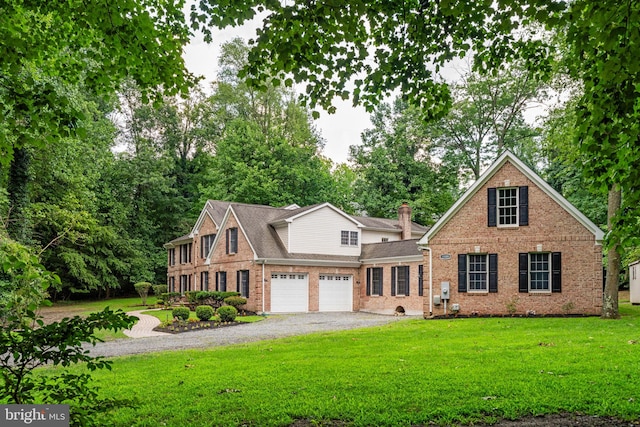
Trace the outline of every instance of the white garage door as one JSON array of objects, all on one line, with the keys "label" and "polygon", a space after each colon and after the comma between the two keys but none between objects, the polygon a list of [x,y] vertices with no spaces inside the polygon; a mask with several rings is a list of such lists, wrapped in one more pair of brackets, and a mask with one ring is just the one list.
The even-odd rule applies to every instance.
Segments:
[{"label": "white garage door", "polygon": [[308,274],[274,273],[271,276],[271,312],[307,312],[309,304],[308,279]]},{"label": "white garage door", "polygon": [[346,275],[321,275],[319,277],[319,311],[353,311],[353,295],[352,276]]}]

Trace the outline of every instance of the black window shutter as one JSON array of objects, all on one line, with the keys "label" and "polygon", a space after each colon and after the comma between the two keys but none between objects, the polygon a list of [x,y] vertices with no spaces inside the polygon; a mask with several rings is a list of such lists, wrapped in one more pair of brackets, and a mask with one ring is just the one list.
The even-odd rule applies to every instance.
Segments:
[{"label": "black window shutter", "polygon": [[424,286],[423,282],[424,278],[424,267],[422,264],[418,266],[418,295],[423,297],[424,293]]},{"label": "black window shutter", "polygon": [[467,254],[458,254],[458,292],[462,293],[467,292]]},{"label": "black window shutter", "polygon": [[488,226],[493,227],[497,226],[497,188],[488,188]]},{"label": "black window shutter", "polygon": [[410,296],[410,267],[408,266],[403,267],[405,270],[405,280],[406,296]]},{"label": "black window shutter", "polygon": [[494,293],[498,292],[498,254],[489,254],[489,292]]},{"label": "black window shutter", "polygon": [[557,292],[557,293],[561,292],[562,283],[561,282],[561,252],[553,252],[552,255],[551,270],[552,268],[552,277],[551,275],[552,282],[551,284],[552,292]]},{"label": "black window shutter", "polygon": [[216,272],[215,289],[216,292],[219,291],[219,272]]},{"label": "black window shutter", "polygon": [[236,292],[240,293],[241,291],[240,284],[241,286],[241,272],[238,270],[236,273],[236,282],[237,280]]},{"label": "black window shutter", "polygon": [[397,283],[396,279],[397,267],[392,267],[391,274],[391,296],[395,296],[396,294],[396,283]]},{"label": "black window shutter", "polygon": [[230,249],[229,245],[230,235],[230,229],[226,229],[226,254],[229,254],[229,249]]},{"label": "black window shutter", "polygon": [[366,295],[369,296],[371,295],[371,282],[372,270],[371,268],[367,268],[366,273]]},{"label": "black window shutter", "polygon": [[529,222],[528,213],[529,215],[528,204],[528,186],[520,186],[519,189],[519,226],[527,226]]},{"label": "black window shutter", "polygon": [[384,279],[384,271],[382,267],[380,267],[378,268],[379,274],[379,281],[380,283],[379,288],[380,290],[379,295],[382,296],[383,294],[384,285],[383,287],[384,282],[383,277]]},{"label": "black window shutter", "polygon": [[529,283],[528,282],[528,253],[519,253],[519,292],[526,293],[528,292]]}]

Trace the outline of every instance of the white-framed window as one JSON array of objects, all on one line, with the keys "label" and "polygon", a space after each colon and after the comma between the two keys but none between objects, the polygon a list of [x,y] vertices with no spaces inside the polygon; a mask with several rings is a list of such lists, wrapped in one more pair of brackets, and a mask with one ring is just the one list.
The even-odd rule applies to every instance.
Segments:
[{"label": "white-framed window", "polygon": [[218,271],[220,272],[216,272],[216,291],[225,292],[227,291],[227,273],[224,271]]},{"label": "white-framed window", "polygon": [[529,292],[551,292],[550,283],[550,253],[529,253]]},{"label": "white-framed window", "polygon": [[201,290],[206,291],[210,290],[209,289],[209,272],[207,271],[202,271],[200,277],[200,282]]},{"label": "white-framed window", "polygon": [[468,292],[488,292],[488,269],[487,254],[468,254]]},{"label": "white-framed window", "polygon": [[371,267],[366,270],[367,274],[366,281],[366,296],[383,296],[383,267]]},{"label": "white-framed window", "polygon": [[206,258],[216,236],[216,234],[209,234],[201,237],[200,254],[201,258]]},{"label": "white-framed window", "polygon": [[236,254],[238,250],[238,227],[233,227],[235,228],[230,228],[226,230],[226,254]]},{"label": "white-framed window", "polygon": [[497,200],[498,204],[497,208],[498,222],[497,221],[498,226],[518,226],[518,190],[517,186],[512,188],[497,188]]},{"label": "white-framed window", "polygon": [[175,248],[172,248],[168,250],[168,253],[169,265],[174,267],[176,258],[175,255]]},{"label": "white-framed window", "polygon": [[242,297],[247,298],[249,297],[249,270],[239,270],[237,273],[237,290],[241,295]]},{"label": "white-framed window", "polygon": [[357,231],[352,231],[342,230],[341,233],[341,245],[344,246],[358,246],[358,240],[359,240]]},{"label": "white-framed window", "polygon": [[392,287],[392,296],[410,296],[409,281],[409,266],[398,266],[396,267],[392,267],[392,281],[391,285]]},{"label": "white-framed window", "polygon": [[190,263],[191,261],[192,243],[190,243],[186,244],[180,245],[180,263],[183,264]]}]

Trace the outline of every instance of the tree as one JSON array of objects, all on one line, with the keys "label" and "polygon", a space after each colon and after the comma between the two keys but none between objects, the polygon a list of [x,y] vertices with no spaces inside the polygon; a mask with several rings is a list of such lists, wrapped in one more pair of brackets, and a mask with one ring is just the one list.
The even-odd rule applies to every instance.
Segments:
[{"label": "tree", "polygon": [[15,404],[54,403],[71,405],[72,425],[90,425],[93,413],[115,402],[100,399],[91,383],[91,377],[88,373],[76,374],[64,370],[48,375],[37,375],[33,370],[46,365],[67,367],[72,364],[83,362],[89,370],[110,368],[111,362],[98,357],[91,357],[82,343],[94,344],[99,340],[95,335],[95,330],[106,329],[117,330],[130,327],[135,320],[121,311],[113,312],[107,308],[101,312],[91,314],[85,318],[77,316],[71,319],[67,318],[45,325],[35,311],[45,300],[47,288],[60,280],[45,269],[29,248],[10,240],[3,230],[0,234],[0,284],[2,288],[2,308],[0,312],[0,372],[2,376],[2,386],[0,390],[0,402]]},{"label": "tree", "polygon": [[[192,25],[207,32],[206,26],[224,26],[241,24],[265,9],[269,12],[252,47],[247,75],[259,83],[270,73],[281,71],[291,74],[284,84],[308,82],[308,92],[313,102],[331,111],[331,100],[337,96],[350,97],[371,109],[393,90],[399,90],[409,102],[423,109],[427,118],[442,117],[451,106],[447,85],[436,79],[440,68],[452,59],[473,52],[475,70],[496,70],[515,60],[522,61],[528,71],[543,77],[552,71],[557,50],[534,30],[550,29],[566,41],[568,48],[564,60],[571,64],[572,73],[585,87],[579,103],[576,142],[590,159],[588,174],[611,193],[611,226],[607,245],[616,251],[633,244],[640,215],[640,145],[639,132],[640,98],[638,57],[640,53],[640,2],[593,2],[586,0],[559,2],[552,0],[503,0],[495,2],[455,1],[446,3],[423,1],[396,2],[355,0],[346,5],[329,2],[279,2],[248,0],[220,4],[211,0],[202,0],[192,10]],[[617,278],[609,270],[603,317],[617,318]],[[354,84],[352,91],[346,88],[351,80]],[[618,187],[625,199],[617,197]],[[625,200],[617,207],[616,200]]]},{"label": "tree", "polygon": [[83,133],[78,123],[84,119],[83,111],[69,96],[72,87],[81,86],[89,93],[101,95],[113,93],[125,78],[133,79],[150,94],[159,86],[171,93],[184,92],[194,80],[186,70],[181,55],[183,46],[188,42],[189,31],[180,4],[155,1],[118,0],[113,2],[90,1],[52,2],[28,2],[9,0],[0,5],[0,36],[3,42],[0,52],[0,109],[3,113],[3,122],[0,126],[0,165],[10,168],[9,199],[11,203],[9,233],[27,243],[31,237],[27,219],[29,163],[30,147],[44,147],[64,137]]},{"label": "tree", "polygon": [[410,107],[400,99],[396,99],[393,105],[382,104],[371,118],[374,128],[363,131],[362,144],[350,146],[350,154],[357,176],[353,192],[355,201],[360,209],[372,216],[391,218],[396,217],[398,207],[404,202],[408,202],[412,207],[412,212],[416,221],[423,224],[433,224],[455,201],[458,184],[457,169],[451,169],[446,165],[437,163],[433,160],[434,146],[425,123],[421,119],[420,111]]},{"label": "tree", "polygon": [[[539,82],[534,81],[530,73],[518,67],[514,66],[495,75],[485,76],[470,72],[464,75],[461,80],[451,84],[453,103],[448,114],[431,125],[430,132],[436,144],[442,148],[445,154],[457,159],[463,171],[470,172],[472,180],[477,180],[485,168],[490,164],[507,148],[523,159],[531,160],[536,130],[526,122],[523,115],[529,103],[535,100],[541,94],[541,86]],[[527,163],[535,167],[535,161]]]},{"label": "tree", "polygon": [[248,46],[239,38],[223,45],[220,61],[220,72],[210,101],[214,114],[210,127],[217,130],[214,142],[215,152],[208,176],[209,181],[201,187],[204,198],[209,198],[277,206],[295,203],[305,205],[327,201],[332,202],[340,200],[331,172],[331,162],[321,156],[322,140],[311,122],[308,112],[296,102],[291,91],[276,87],[271,80],[262,90],[255,89],[238,75],[247,62]]}]

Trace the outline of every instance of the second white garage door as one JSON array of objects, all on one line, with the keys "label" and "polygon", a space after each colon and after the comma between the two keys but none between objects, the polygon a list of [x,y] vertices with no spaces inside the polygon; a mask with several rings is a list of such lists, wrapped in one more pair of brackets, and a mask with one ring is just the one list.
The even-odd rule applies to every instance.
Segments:
[{"label": "second white garage door", "polygon": [[353,311],[353,285],[352,276],[348,275],[319,275],[319,311]]},{"label": "second white garage door", "polygon": [[309,305],[309,295],[308,274],[273,273],[271,276],[271,312],[277,313],[302,312],[307,312]]}]

